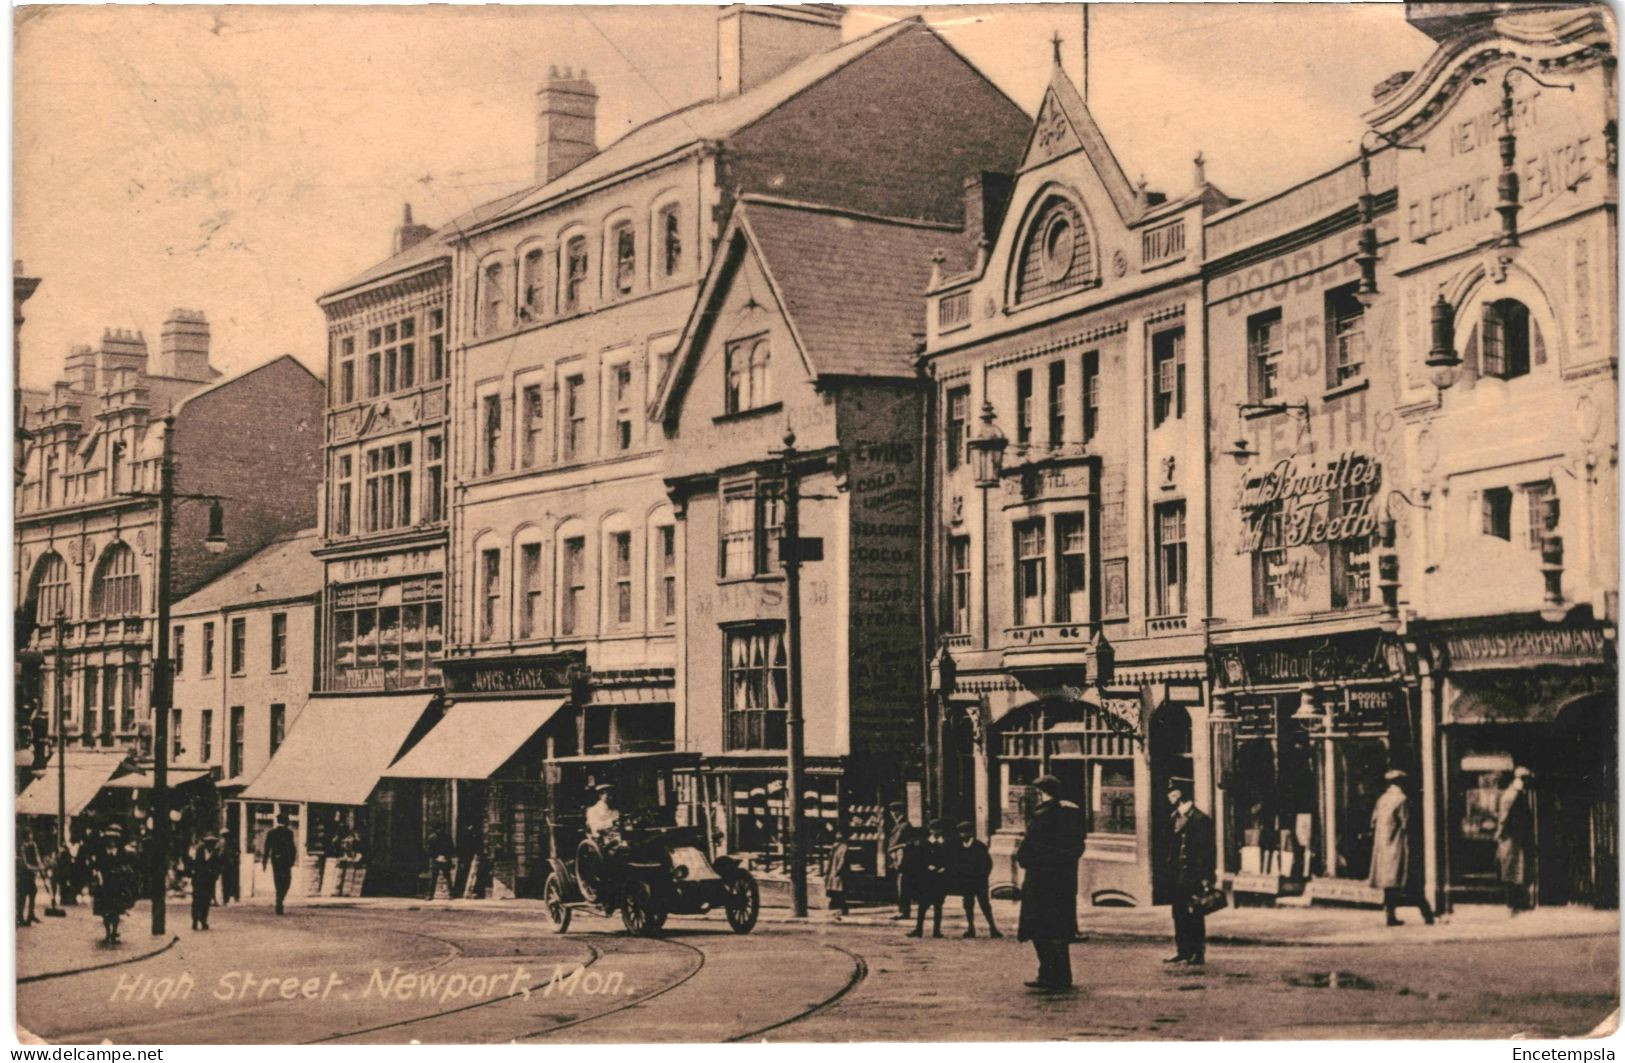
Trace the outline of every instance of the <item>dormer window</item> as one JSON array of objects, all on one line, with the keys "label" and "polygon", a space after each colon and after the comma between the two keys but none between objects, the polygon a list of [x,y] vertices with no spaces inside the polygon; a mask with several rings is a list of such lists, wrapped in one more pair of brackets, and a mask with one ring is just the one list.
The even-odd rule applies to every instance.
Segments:
[{"label": "dormer window", "polygon": [[1071,200],[1058,194],[1046,199],[1035,215],[1022,245],[1015,296],[1017,302],[1026,302],[1094,281],[1094,256],[1092,243],[1081,213]]}]

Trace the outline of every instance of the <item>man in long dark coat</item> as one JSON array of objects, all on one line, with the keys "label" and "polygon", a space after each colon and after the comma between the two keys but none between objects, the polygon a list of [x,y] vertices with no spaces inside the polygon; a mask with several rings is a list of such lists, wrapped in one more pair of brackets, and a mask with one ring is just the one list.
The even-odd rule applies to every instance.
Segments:
[{"label": "man in long dark coat", "polygon": [[896,919],[907,919],[912,915],[919,858],[919,851],[923,843],[920,830],[910,823],[905,804],[899,801],[888,805],[889,825],[886,842],[888,862],[895,879],[897,908]]},{"label": "man in long dark coat", "polygon": [[1388,787],[1375,804],[1372,816],[1372,850],[1368,882],[1372,886],[1383,890],[1387,927],[1404,925],[1396,916],[1399,905],[1417,906],[1428,926],[1436,921],[1415,872],[1411,854],[1411,835],[1408,796],[1403,786],[1406,772],[1392,768],[1385,775]]},{"label": "man in long dark coat", "polygon": [[1041,776],[1032,784],[1040,797],[1015,856],[1025,873],[1022,885],[1018,940],[1032,942],[1040,965],[1036,979],[1026,983],[1027,987],[1053,992],[1068,992],[1073,986],[1069,946],[1076,937],[1077,862],[1085,847],[1086,826],[1081,809],[1071,802],[1060,800],[1060,781],[1052,775]]},{"label": "man in long dark coat", "polygon": [[1216,876],[1216,850],[1215,831],[1212,819],[1193,804],[1191,781],[1172,778],[1168,791],[1172,812],[1173,841],[1169,848],[1169,881],[1173,883],[1172,910],[1177,952],[1164,963],[1182,963],[1194,966],[1205,963],[1205,914],[1192,907],[1192,901],[1212,886]]},{"label": "man in long dark coat", "polygon": [[188,855],[187,872],[192,881],[191,921],[193,930],[209,930],[209,912],[213,903],[220,870],[220,855],[217,847],[219,839],[212,834],[198,841]]},{"label": "man in long dark coat", "polygon": [[291,886],[292,868],[297,859],[297,848],[295,836],[288,824],[288,817],[285,813],[279,816],[278,824],[267,833],[261,863],[271,866],[275,890],[275,909],[277,915],[284,915],[284,903]]},{"label": "man in long dark coat", "polygon": [[1534,881],[1530,858],[1535,842],[1533,813],[1527,788],[1531,773],[1528,768],[1520,766],[1515,769],[1513,781],[1502,794],[1499,802],[1496,839],[1499,876],[1506,887],[1508,910],[1514,915],[1530,907],[1530,887]]}]

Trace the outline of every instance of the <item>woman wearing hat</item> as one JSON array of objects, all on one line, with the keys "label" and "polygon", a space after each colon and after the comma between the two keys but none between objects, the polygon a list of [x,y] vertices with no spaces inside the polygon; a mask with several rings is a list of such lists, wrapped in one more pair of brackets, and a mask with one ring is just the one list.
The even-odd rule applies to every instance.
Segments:
[{"label": "woman wearing hat", "polygon": [[1530,907],[1530,888],[1534,881],[1530,858],[1534,845],[1534,819],[1527,787],[1532,774],[1527,767],[1519,766],[1514,769],[1512,782],[1501,796],[1498,809],[1496,841],[1499,876],[1506,888],[1508,909],[1514,916]]},{"label": "woman wearing hat", "polygon": [[1402,925],[1395,911],[1401,905],[1417,907],[1428,926],[1434,923],[1434,915],[1414,873],[1414,864],[1410,857],[1410,830],[1408,795],[1404,788],[1406,772],[1392,768],[1383,776],[1389,785],[1375,804],[1372,816],[1372,850],[1368,883],[1383,891],[1387,927]]},{"label": "woman wearing hat", "polygon": [[120,940],[118,929],[122,915],[133,906],[138,888],[135,869],[123,846],[123,832],[116,824],[105,830],[98,842],[92,869],[93,912],[102,918],[104,927],[104,944],[114,944]]},{"label": "woman wearing hat", "polygon": [[210,834],[197,842],[188,853],[187,872],[192,881],[191,921],[193,930],[209,930],[208,918],[220,872],[219,841],[217,836]]},{"label": "woman wearing hat", "polygon": [[1078,882],[1078,861],[1084,849],[1086,828],[1081,809],[1074,803],[1060,799],[1060,782],[1054,775],[1042,775],[1031,784],[1040,797],[1015,856],[1025,873],[1022,884],[1018,940],[1032,942],[1039,960],[1039,973],[1026,987],[1053,992],[1066,992],[1073,988],[1069,946],[1077,936],[1076,913]]}]

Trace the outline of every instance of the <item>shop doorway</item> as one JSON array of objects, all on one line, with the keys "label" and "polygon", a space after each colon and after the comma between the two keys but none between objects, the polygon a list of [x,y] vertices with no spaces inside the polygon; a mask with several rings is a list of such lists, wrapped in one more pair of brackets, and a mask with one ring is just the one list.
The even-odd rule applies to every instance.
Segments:
[{"label": "shop doorway", "polygon": [[1541,786],[1537,777],[1538,809],[1545,813],[1546,823],[1537,825],[1540,853],[1545,870],[1540,879],[1539,897],[1542,904],[1580,903],[1609,908],[1618,907],[1618,799],[1617,706],[1612,696],[1590,696],[1569,704],[1557,716],[1545,765],[1550,785]]},{"label": "shop doorway", "polygon": [[1157,905],[1172,903],[1173,885],[1169,872],[1173,837],[1170,807],[1167,801],[1168,781],[1175,778],[1192,781],[1194,777],[1190,715],[1183,706],[1165,702],[1151,717],[1149,729],[1149,750],[1151,781],[1152,904]]}]

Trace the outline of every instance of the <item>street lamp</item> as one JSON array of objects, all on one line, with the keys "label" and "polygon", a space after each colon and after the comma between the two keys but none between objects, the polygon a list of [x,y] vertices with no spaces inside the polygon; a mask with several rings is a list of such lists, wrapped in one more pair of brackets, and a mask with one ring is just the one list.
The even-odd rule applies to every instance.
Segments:
[{"label": "street lamp", "polygon": [[1359,147],[1359,160],[1362,188],[1358,201],[1361,226],[1358,238],[1358,253],[1354,256],[1360,272],[1360,279],[1356,291],[1356,300],[1368,310],[1378,302],[1379,293],[1376,276],[1376,267],[1379,261],[1379,240],[1375,222],[1376,197],[1371,188],[1371,160],[1373,153],[1385,147],[1401,150],[1425,151],[1425,146],[1401,144],[1396,136],[1368,128],[1362,136]]},{"label": "street lamp", "polygon": [[[1520,249],[1518,218],[1520,210],[1520,181],[1517,171],[1517,139],[1513,130],[1514,104],[1511,82],[1513,75],[1520,73],[1544,88],[1575,91],[1574,83],[1555,83],[1544,81],[1525,66],[1515,65],[1507,70],[1501,80],[1502,97],[1498,117],[1502,130],[1499,142],[1502,171],[1498,180],[1498,202],[1495,209],[1501,216],[1501,232],[1493,245],[1504,262],[1516,257]],[[1486,78],[1475,77],[1472,84],[1483,85],[1488,83]]]},{"label": "street lamp", "polygon": [[1462,362],[1454,347],[1455,311],[1454,306],[1441,291],[1432,305],[1430,315],[1430,347],[1425,363],[1430,370],[1433,384],[1441,392],[1451,387],[1456,380],[1457,372]]}]

